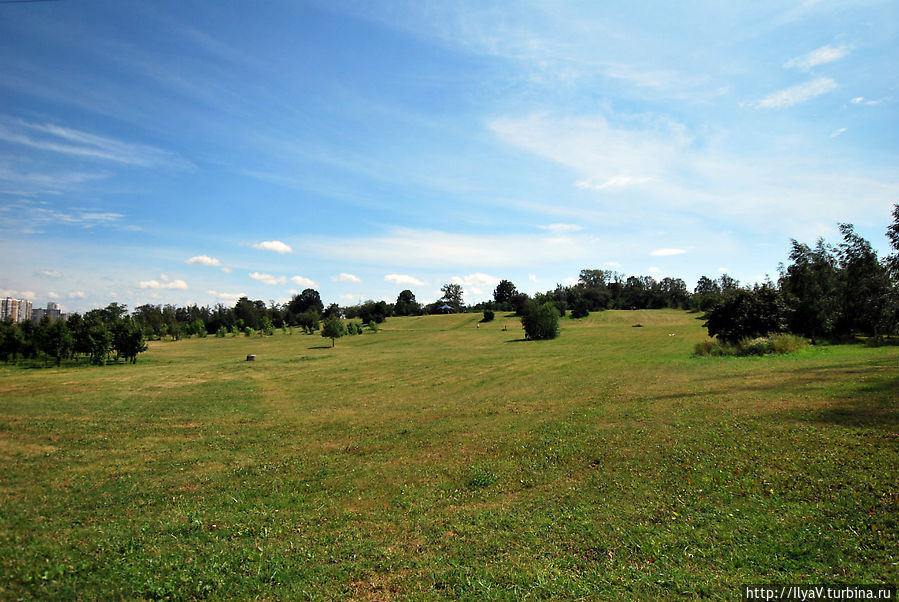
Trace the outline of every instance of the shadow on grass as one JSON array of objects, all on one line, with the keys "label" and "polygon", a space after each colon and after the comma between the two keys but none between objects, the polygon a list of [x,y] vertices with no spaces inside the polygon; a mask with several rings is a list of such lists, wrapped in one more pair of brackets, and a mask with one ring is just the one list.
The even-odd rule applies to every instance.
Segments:
[{"label": "shadow on grass", "polygon": [[529,339],[521,338],[517,339],[511,339],[504,342],[506,343],[516,343],[529,342]]},{"label": "shadow on grass", "polygon": [[310,347],[307,349],[313,350],[332,349],[333,347],[329,345],[326,345],[322,346],[316,346]]}]

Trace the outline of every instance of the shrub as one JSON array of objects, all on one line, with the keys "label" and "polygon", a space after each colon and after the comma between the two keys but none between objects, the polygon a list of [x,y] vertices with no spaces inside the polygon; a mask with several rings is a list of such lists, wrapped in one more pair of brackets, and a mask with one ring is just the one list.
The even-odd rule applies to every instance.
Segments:
[{"label": "shrub", "polygon": [[227,330],[224,326],[220,326],[216,331],[215,336],[218,338],[223,338],[227,335]]},{"label": "shrub", "polygon": [[[375,333],[379,332],[380,328],[377,321],[373,320],[372,320],[367,323],[367,325],[371,331]],[[360,325],[357,333],[362,334],[362,328]]]},{"label": "shrub", "polygon": [[697,343],[694,347],[694,356],[759,356],[771,354],[785,354],[800,350],[807,346],[806,339],[790,334],[778,334],[770,337],[745,338],[734,344],[711,339]]},{"label": "shrub", "polygon": [[571,312],[571,318],[578,319],[582,318],[586,318],[589,314],[589,307],[587,302],[583,299],[579,299],[575,304]]},{"label": "shrub", "polygon": [[493,311],[491,310],[485,310],[483,313],[483,318],[480,322],[489,322],[494,320],[495,315]]},{"label": "shrub", "polygon": [[529,303],[524,315],[521,319],[527,338],[533,340],[545,340],[552,339],[558,336],[559,332],[559,314],[557,308],[551,303],[546,303],[538,307],[534,303]]},{"label": "shrub", "polygon": [[791,334],[779,334],[771,337],[771,341],[773,353],[780,354],[790,353],[796,351],[806,348],[808,344],[804,338]]}]

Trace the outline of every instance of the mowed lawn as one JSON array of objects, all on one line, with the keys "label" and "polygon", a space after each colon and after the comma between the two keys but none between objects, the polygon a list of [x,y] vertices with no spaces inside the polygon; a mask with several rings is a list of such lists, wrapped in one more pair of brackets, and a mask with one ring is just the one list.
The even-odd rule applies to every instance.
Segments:
[{"label": "mowed lawn", "polygon": [[0,367],[0,599],[63,599],[601,599],[738,598],[741,583],[881,583],[898,581],[899,347],[831,346],[767,358],[693,358],[691,349],[706,335],[695,313],[661,310],[600,312],[580,321],[563,319],[560,339],[525,343],[518,319],[505,316],[476,328],[480,314],[388,319],[380,332],[331,340],[302,334],[154,342],[135,365],[41,369]]}]

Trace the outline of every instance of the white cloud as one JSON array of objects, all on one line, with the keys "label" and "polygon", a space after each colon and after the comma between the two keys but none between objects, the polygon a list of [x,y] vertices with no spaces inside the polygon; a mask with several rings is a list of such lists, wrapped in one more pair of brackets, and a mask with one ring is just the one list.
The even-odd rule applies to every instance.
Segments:
[{"label": "white cloud", "polygon": [[660,268],[655,266],[652,266],[648,268],[648,272],[653,275],[657,275],[661,274],[661,270]]},{"label": "white cloud", "polygon": [[191,264],[197,264],[209,266],[220,266],[221,262],[217,258],[211,257],[207,255],[198,255],[190,258],[186,260],[186,263]]},{"label": "white cloud", "polygon": [[847,128],[843,127],[836,130],[830,134],[830,138],[834,138],[846,132]]},{"label": "white cloud", "polygon": [[[298,285],[307,287],[308,288],[312,288],[317,286],[316,282],[310,279],[297,275],[290,278],[291,281]],[[297,292],[293,294],[298,294]]]},{"label": "white cloud", "polygon": [[541,229],[549,231],[550,233],[557,234],[577,232],[584,230],[583,226],[575,224],[559,223],[552,224],[537,226]]},{"label": "white cloud", "polygon": [[716,270],[720,273],[724,273],[728,272],[728,269],[724,267],[720,267]]},{"label": "white cloud", "polygon": [[57,270],[45,269],[38,272],[39,276],[53,279],[57,279],[61,278],[62,274]]},{"label": "white cloud", "polygon": [[252,246],[257,249],[273,251],[282,254],[291,253],[292,249],[289,245],[277,240],[273,240],[271,241],[265,241],[257,243]]},{"label": "white cloud", "polygon": [[246,293],[232,293],[218,292],[214,290],[208,290],[206,294],[225,300],[230,300],[235,301],[247,296]]},{"label": "white cloud", "polygon": [[361,279],[356,276],[352,274],[346,273],[341,273],[332,277],[331,280],[335,282],[351,282],[356,283],[361,282]]},{"label": "white cloud", "polygon": [[410,275],[400,274],[389,274],[384,277],[385,281],[395,284],[407,286],[426,286],[428,282],[424,282]]},{"label": "white cloud", "polygon": [[852,98],[851,101],[854,104],[858,104],[864,101],[864,97],[860,96],[858,97]]},{"label": "white cloud", "polygon": [[838,88],[838,84],[833,79],[821,77],[811,81],[776,92],[759,101],[758,106],[760,108],[782,109],[790,107]]},{"label": "white cloud", "polygon": [[340,299],[344,299],[349,301],[353,301],[358,300],[356,296],[352,294],[344,294],[339,296]]},{"label": "white cloud", "polygon": [[33,300],[36,296],[34,291],[23,291],[7,289],[0,289],[0,297],[9,297],[17,299],[29,300]]},{"label": "white cloud", "polygon": [[615,268],[621,267],[621,264],[618,262],[612,261],[608,261],[610,262],[606,262],[606,266],[610,267]]},{"label": "white cloud", "polygon": [[47,294],[48,298],[53,299],[60,299],[61,297],[60,295],[52,291],[49,291]]},{"label": "white cloud", "polygon": [[683,249],[671,248],[662,248],[654,250],[650,253],[653,256],[669,256],[683,254],[687,251]]},{"label": "white cloud", "polygon": [[228,267],[223,267],[222,266],[221,271],[227,274],[232,272],[232,268]]},{"label": "white cloud", "polygon": [[851,49],[846,46],[835,47],[827,45],[803,55],[792,59],[783,64],[785,68],[809,69],[815,66],[828,63],[839,59],[848,54]]},{"label": "white cloud", "polygon": [[528,277],[529,281],[537,283],[536,282],[538,281],[537,276],[533,274],[529,274]]},{"label": "white cloud", "polygon": [[73,291],[68,294],[69,299],[82,299],[86,297],[86,293],[83,291]]},{"label": "white cloud", "polygon": [[601,182],[597,182],[591,179],[578,181],[574,184],[578,188],[586,190],[600,190],[617,189],[644,184],[653,180],[653,177],[644,177],[622,176],[624,175],[608,178]]},{"label": "white cloud", "polygon": [[579,281],[577,278],[571,277],[566,277],[562,282],[567,285],[572,286],[577,285]]},{"label": "white cloud", "polygon": [[492,288],[499,284],[500,279],[483,273],[473,273],[462,277],[455,276],[451,280],[452,283],[461,285],[467,287],[472,287],[471,292],[475,294],[483,294],[474,290],[483,287],[487,287]]},{"label": "white cloud", "polygon": [[249,277],[255,280],[271,285],[278,285],[286,283],[287,280],[285,276],[276,277],[270,274],[255,272],[251,272],[253,273],[249,273]]},{"label": "white cloud", "polygon": [[167,277],[164,275],[160,275],[162,282],[155,280],[142,281],[138,283],[140,288],[159,289],[174,289],[183,290],[188,288],[187,283],[183,280],[180,279],[169,282]]}]

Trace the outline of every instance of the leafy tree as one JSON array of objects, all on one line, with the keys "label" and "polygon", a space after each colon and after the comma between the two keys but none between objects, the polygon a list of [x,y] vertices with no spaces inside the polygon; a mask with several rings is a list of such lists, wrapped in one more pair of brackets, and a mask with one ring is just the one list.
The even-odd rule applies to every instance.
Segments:
[{"label": "leafy tree", "polygon": [[288,308],[293,314],[297,315],[311,312],[321,316],[324,310],[324,306],[321,300],[319,292],[314,289],[307,288],[298,295],[295,295],[288,304]]},{"label": "leafy tree", "polygon": [[792,249],[790,255],[791,264],[784,270],[780,280],[780,285],[787,306],[790,331],[811,338],[814,345],[817,336],[833,334],[841,312],[837,259],[830,248],[819,238],[814,249],[795,240],[791,241]]},{"label": "leafy tree", "polygon": [[517,290],[515,286],[511,281],[503,279],[498,284],[494,290],[493,295],[494,299],[497,304],[509,304],[513,295],[517,293]]},{"label": "leafy tree", "polygon": [[113,336],[102,322],[96,321],[88,323],[86,332],[88,351],[91,363],[95,365],[104,365],[113,341]]},{"label": "leafy tree", "polygon": [[[115,350],[117,355],[123,357],[132,364],[136,363],[136,358],[139,353],[146,351],[147,347],[142,330],[139,323],[135,320],[128,319],[120,321],[113,326],[112,339],[112,346]],[[205,332],[205,325],[202,330]]]},{"label": "leafy tree", "polygon": [[325,309],[322,315],[322,318],[335,317],[341,317],[343,312],[339,305],[335,303],[332,303]]},{"label": "leafy tree", "polygon": [[333,348],[335,345],[335,340],[347,334],[347,328],[343,321],[335,317],[330,317],[325,319],[322,325],[322,331],[321,336],[327,338],[331,338]]},{"label": "leafy tree", "polygon": [[556,307],[551,303],[545,303],[539,306],[532,302],[529,303],[524,315],[521,319],[527,338],[533,340],[543,340],[552,339],[558,336],[559,332],[559,313]]},{"label": "leafy tree", "polygon": [[875,340],[880,338],[882,334],[893,329],[896,319],[896,309],[892,303],[888,270],[879,261],[875,252],[868,241],[856,234],[851,224],[839,224],[844,241],[839,245],[839,257],[841,270],[843,299],[842,318],[842,328],[847,331],[857,330],[873,336]]},{"label": "leafy tree", "polygon": [[494,320],[495,316],[494,311],[490,310],[485,310],[483,313],[483,318],[480,322],[489,322]]},{"label": "leafy tree", "polygon": [[[296,324],[304,330],[307,334],[311,334],[319,328],[320,324],[320,320],[318,314],[311,312],[307,312],[301,314],[296,317]],[[329,316],[328,319],[332,317],[336,318],[339,316]]]},{"label": "leafy tree", "polygon": [[65,321],[61,320],[57,320],[50,322],[48,319],[46,324],[42,323],[41,350],[49,356],[55,358],[57,366],[61,366],[61,360],[70,356],[74,349],[74,339],[71,334]]},{"label": "leafy tree", "polygon": [[368,300],[354,308],[348,308],[347,317],[357,317],[361,319],[363,323],[369,323],[373,321],[377,323],[381,323],[385,321],[388,314],[388,308],[386,302],[382,301],[376,302],[372,300]]},{"label": "leafy tree", "polygon": [[421,311],[421,307],[411,290],[406,289],[400,292],[394,306],[394,314],[398,316],[418,315]]},{"label": "leafy tree", "polygon": [[461,285],[453,283],[446,283],[441,288],[443,295],[439,302],[449,305],[458,311],[461,310],[463,303],[463,295],[464,293]]},{"label": "leafy tree", "polygon": [[260,323],[260,328],[262,335],[269,336],[274,335],[274,325],[271,319],[267,316],[262,316]]},{"label": "leafy tree", "polygon": [[0,322],[0,353],[5,363],[9,363],[10,359],[16,361],[16,356],[20,351],[24,342],[21,330],[18,327],[11,319],[7,318]]},{"label": "leafy tree", "polygon": [[530,299],[526,293],[517,293],[512,296],[510,301],[512,308],[517,316],[523,316],[527,310]]},{"label": "leafy tree", "polygon": [[248,327],[254,330],[258,328],[261,317],[259,307],[252,301],[245,297],[241,297],[236,303],[233,312],[234,317],[237,323],[242,323],[243,327]]},{"label": "leafy tree", "polygon": [[886,234],[895,253],[889,257],[889,262],[894,280],[899,281],[899,204],[895,204],[892,213],[894,221],[888,228]]},{"label": "leafy tree", "polygon": [[706,317],[705,325],[708,330],[709,335],[727,343],[736,343],[745,338],[755,338],[778,332],[784,331],[786,326],[786,311],[778,291],[772,285],[760,285],[751,290],[739,288],[730,290],[719,304],[710,309]]},{"label": "leafy tree", "polygon": [[589,315],[589,306],[587,300],[583,299],[579,299],[575,304],[571,312],[571,317],[577,319],[584,318]]}]

